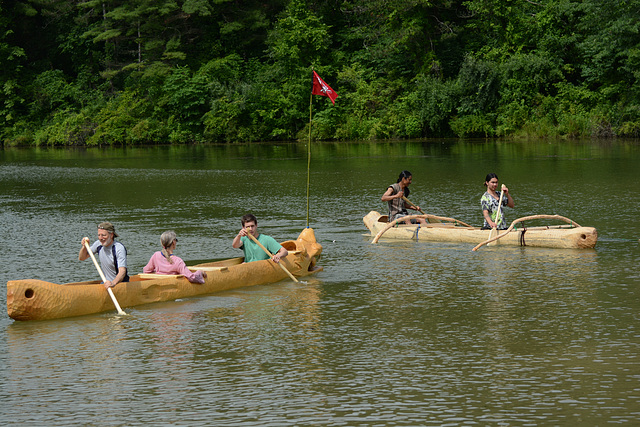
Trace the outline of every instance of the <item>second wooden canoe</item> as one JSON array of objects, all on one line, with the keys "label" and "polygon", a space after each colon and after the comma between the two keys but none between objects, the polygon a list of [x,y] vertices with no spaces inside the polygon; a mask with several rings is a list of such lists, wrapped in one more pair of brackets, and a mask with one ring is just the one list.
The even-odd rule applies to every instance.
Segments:
[{"label": "second wooden canoe", "polygon": [[[595,228],[561,224],[557,225],[528,227],[522,226],[511,231],[503,237],[495,241],[495,245],[525,246],[555,248],[592,248],[596,245],[598,234]],[[488,240],[490,236],[491,230],[483,230],[478,227],[473,227],[452,219],[441,223],[430,223],[426,226],[410,225],[403,224],[392,227],[384,232],[382,238],[439,242],[454,242],[478,244]],[[363,218],[364,223],[374,237],[389,226],[387,215],[372,211]],[[504,229],[498,232],[503,233]]]}]

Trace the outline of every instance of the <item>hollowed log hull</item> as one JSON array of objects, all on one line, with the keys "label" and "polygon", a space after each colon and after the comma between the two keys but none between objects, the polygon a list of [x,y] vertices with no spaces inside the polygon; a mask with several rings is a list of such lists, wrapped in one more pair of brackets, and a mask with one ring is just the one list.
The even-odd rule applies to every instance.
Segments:
[{"label": "hollowed log hull", "polygon": [[[243,258],[235,258],[227,260],[200,264],[192,267],[206,269],[207,275],[204,284],[191,283],[184,277],[169,276],[165,278],[149,279],[134,275],[130,277],[131,282],[119,284],[112,289],[117,300],[122,308],[131,307],[145,304],[199,296],[236,288],[274,283],[289,277],[279,266],[269,260],[243,263]],[[14,320],[44,320],[85,315],[115,310],[114,305],[102,284],[98,281],[57,284],[39,280],[16,280],[7,282],[7,305],[8,315]],[[291,240],[281,243],[290,253],[285,259],[281,260],[290,272],[299,277],[305,277],[323,269],[315,264],[322,251],[322,247],[316,240],[313,229],[307,228],[302,231],[297,240]]]},{"label": "hollowed log hull", "polygon": [[[572,227],[568,225],[532,227],[511,230],[506,236],[494,241],[492,245],[545,247],[550,248],[591,248],[595,247],[598,235],[596,229],[592,227]],[[489,239],[491,230],[485,230],[475,227],[463,227],[450,224],[430,224],[426,226],[408,225],[403,224],[389,229],[383,234],[381,238],[411,240],[438,242],[453,242],[479,244]],[[386,217],[375,211],[372,211],[363,218],[364,223],[371,232],[372,236],[376,235],[388,225]],[[503,233],[503,229],[497,233]]]}]

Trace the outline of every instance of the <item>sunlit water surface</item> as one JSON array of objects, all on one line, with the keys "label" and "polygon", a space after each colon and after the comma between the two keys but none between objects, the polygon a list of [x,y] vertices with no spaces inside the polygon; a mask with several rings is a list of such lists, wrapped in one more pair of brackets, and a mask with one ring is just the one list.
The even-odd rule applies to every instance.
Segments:
[{"label": "sunlit water surface", "polygon": [[[4,425],[169,425],[264,426],[301,425],[638,425],[640,421],[640,281],[639,264],[640,146],[633,142],[517,143],[421,141],[416,142],[316,144],[312,148],[309,221],[325,251],[320,262],[325,270],[298,283],[288,281],[179,301],[129,308],[125,317],[113,312],[54,321],[18,322],[0,316],[0,421]],[[103,149],[6,149],[0,152],[0,262],[1,304],[6,305],[6,280],[36,278],[59,283],[98,278],[92,263],[76,260],[82,236],[94,237],[97,222],[112,220],[129,252],[129,270],[137,274],[159,246],[160,233],[173,228],[179,235],[178,255],[189,261],[219,259],[241,255],[230,246],[244,212],[256,213],[262,231],[281,240],[294,238],[307,224],[307,149],[305,144],[261,145]],[[600,238],[595,250],[487,247],[472,253],[470,244],[385,241],[373,246],[361,218],[371,210],[386,211],[379,197],[404,168],[414,173],[411,199],[428,211],[480,225],[479,201],[485,174],[496,171],[516,199],[516,209],[507,211],[507,221],[531,214],[559,214],[598,229]]]}]

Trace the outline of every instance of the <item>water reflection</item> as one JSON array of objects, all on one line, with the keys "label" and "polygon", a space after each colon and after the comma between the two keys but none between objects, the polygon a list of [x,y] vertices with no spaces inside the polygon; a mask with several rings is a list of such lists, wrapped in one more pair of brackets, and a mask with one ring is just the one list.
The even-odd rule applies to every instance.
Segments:
[{"label": "water reflection", "polygon": [[[640,193],[635,187],[640,149],[637,143],[515,143],[440,141],[405,141],[397,143],[352,143],[314,144],[311,180],[311,223],[323,248],[323,272],[298,284],[289,282],[134,308],[124,318],[111,313],[45,322],[16,322],[0,317],[0,398],[0,418],[5,424],[90,425],[194,424],[211,425],[515,425],[636,424],[640,417],[640,399],[637,395],[640,292],[640,229],[635,221]],[[211,260],[239,256],[229,245],[243,213],[254,211],[263,230],[282,241],[296,236],[306,224],[306,148],[304,144],[244,145],[239,146],[5,150],[0,152],[0,240],[0,279],[36,278],[61,282],[98,278],[92,265],[76,261],[81,237],[95,233],[95,224],[107,218],[115,223],[129,251],[129,268],[138,273],[157,248],[157,235],[173,227],[181,236],[180,256],[188,260]],[[472,254],[471,245],[385,241],[372,246],[361,218],[372,209],[385,210],[379,196],[403,168],[414,172],[412,200],[434,213],[478,224],[482,180],[488,171],[496,171],[518,198],[511,218],[539,213],[557,213],[598,229],[601,237],[595,250],[489,247]]]}]

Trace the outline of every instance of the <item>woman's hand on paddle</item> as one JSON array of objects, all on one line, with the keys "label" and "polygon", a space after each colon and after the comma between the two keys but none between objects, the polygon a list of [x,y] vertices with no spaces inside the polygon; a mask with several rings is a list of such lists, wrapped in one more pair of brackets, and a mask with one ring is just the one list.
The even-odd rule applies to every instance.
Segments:
[{"label": "woman's hand on paddle", "polygon": [[492,220],[491,216],[488,212],[487,210],[483,210],[483,215],[485,219],[485,220],[490,227],[491,228],[496,228],[497,226],[497,224]]},{"label": "woman's hand on paddle", "polygon": [[515,203],[512,197],[509,192],[509,190],[503,183],[501,189],[503,191],[505,196],[506,196],[507,201],[506,205],[511,208],[513,208],[515,207]]}]

